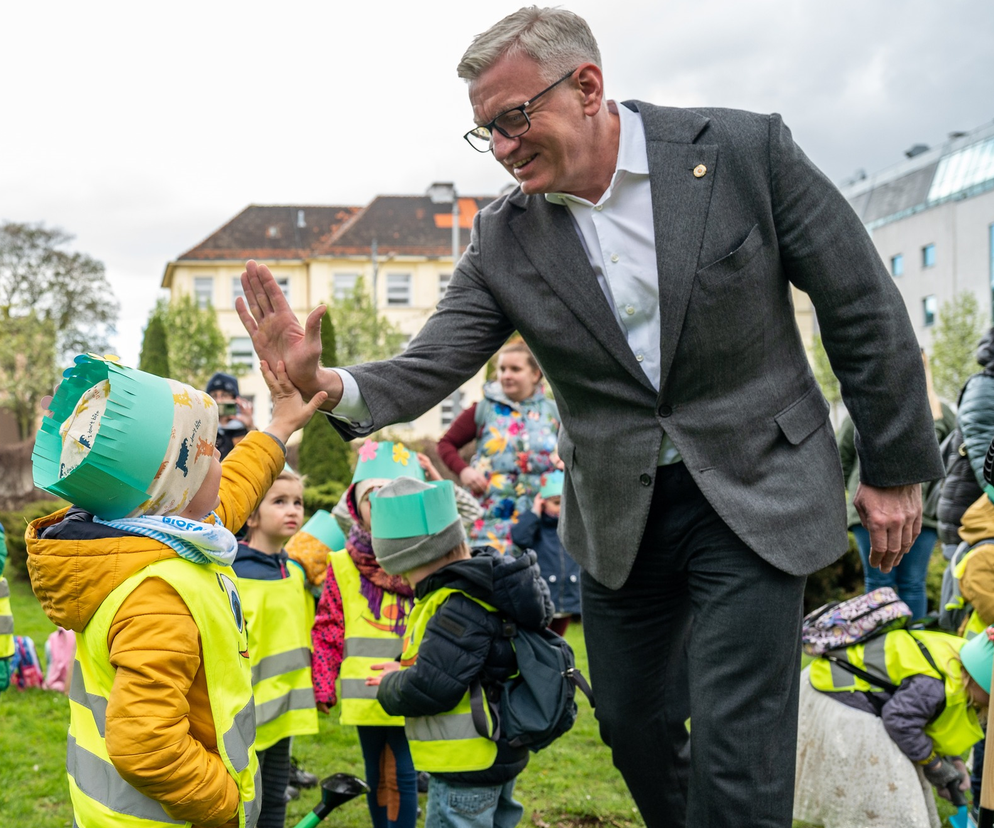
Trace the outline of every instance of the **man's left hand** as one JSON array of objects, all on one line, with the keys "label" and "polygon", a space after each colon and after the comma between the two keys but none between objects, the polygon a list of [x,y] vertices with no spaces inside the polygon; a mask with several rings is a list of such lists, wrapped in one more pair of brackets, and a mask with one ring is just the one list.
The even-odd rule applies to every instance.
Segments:
[{"label": "man's left hand", "polygon": [[921,487],[920,483],[884,488],[859,483],[854,500],[854,505],[871,539],[870,565],[887,574],[898,564],[920,533],[922,524],[922,504]]}]

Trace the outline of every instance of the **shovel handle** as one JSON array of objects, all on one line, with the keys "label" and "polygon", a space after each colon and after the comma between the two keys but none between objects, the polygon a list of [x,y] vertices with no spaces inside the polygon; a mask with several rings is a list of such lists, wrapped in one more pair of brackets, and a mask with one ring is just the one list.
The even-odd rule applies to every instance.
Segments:
[{"label": "shovel handle", "polygon": [[991,733],[994,728],[989,722],[985,739],[985,753],[983,767],[983,778],[986,782],[981,789],[980,806],[978,824],[982,828],[994,828],[994,742],[991,738]]},{"label": "shovel handle", "polygon": [[965,806],[967,804],[965,796],[959,786],[960,784],[958,780],[951,783],[947,786],[947,791],[949,795],[951,803],[958,808]]}]

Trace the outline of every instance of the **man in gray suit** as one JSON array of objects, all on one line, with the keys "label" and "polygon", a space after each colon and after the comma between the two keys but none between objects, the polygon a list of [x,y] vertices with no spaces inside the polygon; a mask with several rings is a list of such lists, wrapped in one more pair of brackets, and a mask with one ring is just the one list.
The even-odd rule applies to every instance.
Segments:
[{"label": "man in gray suit", "polygon": [[[239,312],[262,358],[283,361],[304,394],[327,391],[335,425],[348,439],[418,416],[469,378],[515,329],[529,343],[552,386],[563,421],[558,446],[566,469],[561,530],[566,547],[583,567],[584,628],[601,730],[648,826],[790,826],[804,577],[835,559],[846,549],[844,485],[826,403],[812,376],[793,317],[790,284],[807,291],[817,310],[824,342],[859,434],[862,481],[856,502],[873,541],[873,562],[887,571],[901,559],[921,527],[920,482],[942,476],[919,352],[905,309],[863,228],[839,193],[796,147],[780,117],[717,109],[681,110],[605,99],[598,47],[584,21],[568,11],[530,8],[511,15],[474,40],[457,70],[467,80],[476,127],[465,136],[476,148],[494,155],[520,185],[476,216],[471,241],[436,312],[402,356],[338,371],[319,366],[321,307],[300,327],[267,269],[248,262]],[[693,717],[692,751],[684,724]]]}]

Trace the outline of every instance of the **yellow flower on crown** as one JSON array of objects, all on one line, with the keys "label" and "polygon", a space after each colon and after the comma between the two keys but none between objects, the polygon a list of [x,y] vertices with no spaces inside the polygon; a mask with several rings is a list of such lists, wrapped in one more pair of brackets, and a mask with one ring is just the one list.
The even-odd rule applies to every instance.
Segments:
[{"label": "yellow flower on crown", "polygon": [[410,457],[410,451],[400,442],[396,442],[393,447],[393,461],[405,466],[407,465]]}]

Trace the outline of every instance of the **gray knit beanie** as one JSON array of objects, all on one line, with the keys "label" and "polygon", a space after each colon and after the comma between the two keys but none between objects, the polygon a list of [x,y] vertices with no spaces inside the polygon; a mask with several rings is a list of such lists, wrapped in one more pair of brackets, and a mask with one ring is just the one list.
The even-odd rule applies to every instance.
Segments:
[{"label": "gray knit beanie", "polygon": [[391,481],[370,496],[371,512],[371,530],[373,550],[379,564],[389,574],[400,574],[433,562],[443,557],[465,540],[465,533],[456,506],[452,481],[445,480],[430,484],[411,478],[402,477]]}]

